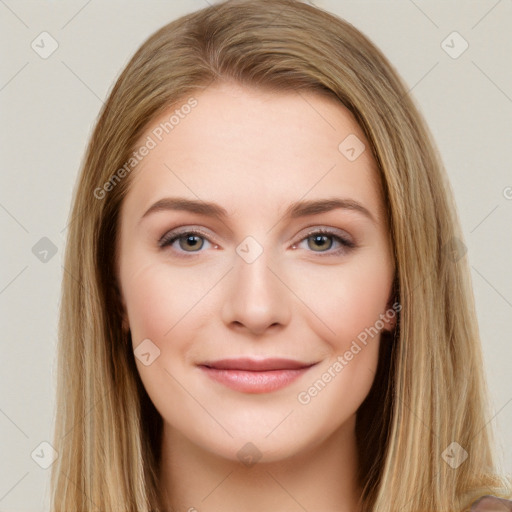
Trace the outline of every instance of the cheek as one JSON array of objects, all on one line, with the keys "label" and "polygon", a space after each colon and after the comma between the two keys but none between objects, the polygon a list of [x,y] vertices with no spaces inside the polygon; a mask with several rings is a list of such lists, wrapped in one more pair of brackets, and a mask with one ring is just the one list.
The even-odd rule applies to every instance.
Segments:
[{"label": "cheek", "polygon": [[317,268],[314,273],[310,272],[298,285],[300,291],[296,294],[306,298],[305,302],[310,312],[308,316],[310,327],[314,330],[339,354],[350,348],[351,340],[364,339],[366,334],[369,340],[372,336],[368,332],[375,335],[375,329],[381,330],[383,326],[380,315],[385,313],[392,282],[391,271],[377,258],[370,257],[353,261],[346,265]]},{"label": "cheek", "polygon": [[142,266],[123,283],[123,288],[133,341],[135,346],[143,339],[150,338],[156,345],[161,345],[175,334],[175,330],[188,321],[187,317],[204,296],[208,288],[203,284],[204,280],[198,279],[196,271],[194,278],[190,278],[186,269],[173,269],[163,263],[155,263]]},{"label": "cheek", "polygon": [[[315,422],[317,417],[325,418],[325,428],[332,428],[342,423],[355,413],[368,394],[374,381],[379,359],[380,336],[383,324],[380,315],[385,313],[392,280],[391,272],[382,266],[378,259],[373,260],[369,258],[353,264],[329,269],[329,274],[310,276],[302,283],[309,286],[308,304],[315,313],[307,315],[309,328],[322,338],[325,344],[326,356],[325,360],[297,395],[297,401],[302,405],[311,422]],[[314,283],[325,282],[324,286],[310,286]],[[301,293],[305,293],[306,288],[302,288]]]},{"label": "cheek", "polygon": [[[196,279],[192,278],[193,269],[173,269],[168,265],[158,262],[133,265],[134,273],[127,272],[127,279],[122,282],[134,351],[145,340],[149,339],[159,350],[159,355],[147,366],[136,357],[138,371],[147,392],[157,409],[163,417],[172,418],[179,423],[173,411],[180,410],[184,418],[194,413],[194,405],[179,383],[187,379],[186,367],[183,363],[199,325],[198,317],[205,294],[212,285],[208,283],[212,278],[197,279],[197,270],[195,271]],[[149,350],[152,355],[156,353],[151,345]]]}]

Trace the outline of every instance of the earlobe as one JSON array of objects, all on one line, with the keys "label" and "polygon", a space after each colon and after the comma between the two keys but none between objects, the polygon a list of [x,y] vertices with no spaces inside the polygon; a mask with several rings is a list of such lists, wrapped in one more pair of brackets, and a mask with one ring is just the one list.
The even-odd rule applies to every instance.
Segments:
[{"label": "earlobe", "polygon": [[[386,316],[386,320],[385,321],[386,325],[385,330],[388,330],[389,332],[393,332],[396,326],[396,323],[397,313],[395,312],[394,316],[391,317],[388,313]],[[388,309],[387,312],[390,312],[390,309]]]},{"label": "earlobe", "polygon": [[120,310],[122,325],[122,329],[123,333],[127,333],[130,329],[130,328],[127,311],[126,306],[124,299],[120,296],[119,298],[120,306]]},{"label": "earlobe", "polygon": [[399,313],[400,307],[397,308],[396,304],[399,304],[399,300],[398,295],[393,294],[387,304],[386,309],[384,321],[385,322],[385,326],[384,330],[391,332],[395,330],[397,323],[397,318]]},{"label": "earlobe", "polygon": [[127,316],[124,310],[123,309],[122,316],[122,329],[123,333],[127,333],[130,329],[130,328]]},{"label": "earlobe", "polygon": [[116,287],[116,292],[119,309],[119,313],[121,318],[121,328],[123,333],[127,333],[130,329],[127,311],[126,304],[118,285],[116,284],[115,289]]},{"label": "earlobe", "polygon": [[384,329],[388,331],[392,332],[396,329],[398,315],[401,308],[400,303],[398,277],[395,273],[391,290],[386,308],[385,317],[384,321],[386,325]]}]

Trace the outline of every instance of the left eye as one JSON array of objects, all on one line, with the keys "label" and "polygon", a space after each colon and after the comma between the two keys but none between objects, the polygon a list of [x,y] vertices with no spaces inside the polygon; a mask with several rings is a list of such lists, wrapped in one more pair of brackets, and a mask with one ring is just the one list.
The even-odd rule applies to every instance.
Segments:
[{"label": "left eye", "polygon": [[[319,230],[310,233],[300,241],[301,243],[306,241],[309,248],[314,252],[331,255],[335,255],[353,248],[356,245],[351,241],[340,236],[330,231]],[[339,245],[338,249],[330,250],[335,242],[336,241]],[[293,247],[294,249],[298,246],[294,243]],[[329,238],[332,241],[329,243]],[[318,248],[321,250],[316,250]]]}]

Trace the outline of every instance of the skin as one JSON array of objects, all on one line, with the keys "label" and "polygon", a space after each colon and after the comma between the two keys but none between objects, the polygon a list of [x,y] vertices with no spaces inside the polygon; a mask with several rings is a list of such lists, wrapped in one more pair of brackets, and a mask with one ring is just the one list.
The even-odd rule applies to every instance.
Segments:
[{"label": "skin", "polygon": [[[137,368],[145,388],[164,421],[161,478],[169,511],[294,511],[313,510],[354,512],[361,491],[356,481],[355,413],[371,388],[377,366],[380,335],[374,336],[308,404],[299,402],[298,394],[308,390],[349,348],[363,330],[374,325],[390,307],[394,267],[389,231],[385,220],[376,167],[366,138],[350,112],[334,99],[315,93],[271,92],[221,82],[194,96],[199,104],[152,149],[128,178],[133,181],[121,209],[118,276],[125,313],[124,325],[131,330],[133,349],[146,339],[161,352],[147,367],[136,357]],[[281,357],[318,364],[283,389],[261,394],[236,391],[208,378],[197,364],[208,360],[246,356],[256,358]],[[292,219],[283,216],[287,205],[299,200],[326,199],[336,197],[353,199],[369,210],[374,220],[353,209],[339,209]],[[188,211],[161,210],[140,218],[159,198],[178,197],[214,202],[226,209],[228,216],[221,220]],[[199,228],[207,235],[191,241],[186,237],[160,249],[158,239],[179,227]],[[337,147],[349,134],[355,134],[367,148],[355,161],[349,161]],[[264,251],[250,264],[235,250],[250,234]],[[332,234],[318,241],[309,231],[322,227],[355,242],[357,247],[346,250]],[[239,459],[239,452],[249,441],[253,446],[244,449],[260,460],[250,466]],[[154,120],[140,139],[141,144],[160,122],[169,119],[169,112]],[[384,329],[393,329],[395,319],[388,319]]]}]

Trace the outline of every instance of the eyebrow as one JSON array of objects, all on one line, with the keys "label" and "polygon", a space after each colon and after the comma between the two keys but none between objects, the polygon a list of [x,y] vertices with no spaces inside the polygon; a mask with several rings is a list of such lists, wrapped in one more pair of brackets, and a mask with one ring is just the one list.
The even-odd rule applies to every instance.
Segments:
[{"label": "eyebrow", "polygon": [[[328,198],[330,199],[312,200],[304,200],[292,203],[286,209],[283,214],[283,218],[297,218],[324,213],[337,209],[342,209],[356,211],[365,216],[376,224],[376,220],[370,211],[357,201],[347,198]],[[168,197],[160,199],[156,202],[144,213],[139,221],[140,222],[150,214],[161,211],[185,211],[222,220],[228,217],[228,212],[222,207],[215,203],[199,200],[177,197]]]}]

